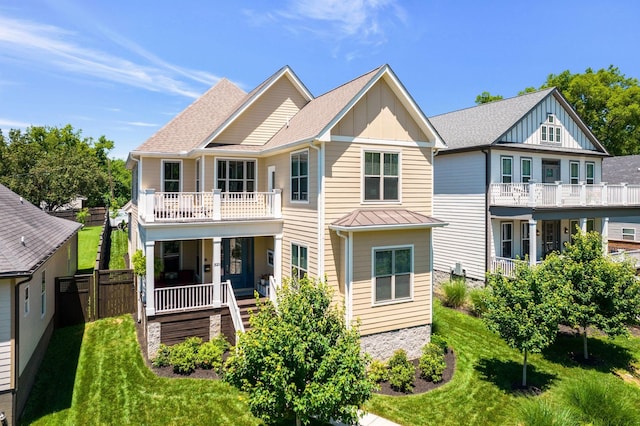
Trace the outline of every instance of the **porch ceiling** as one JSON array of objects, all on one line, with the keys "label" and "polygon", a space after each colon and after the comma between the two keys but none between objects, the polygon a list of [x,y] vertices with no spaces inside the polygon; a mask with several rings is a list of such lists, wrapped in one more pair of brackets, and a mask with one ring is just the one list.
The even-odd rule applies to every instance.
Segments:
[{"label": "porch ceiling", "polygon": [[609,207],[605,206],[591,207],[564,207],[542,208],[491,206],[489,211],[492,218],[499,218],[520,219],[525,220],[530,218],[538,220],[553,220],[583,218],[620,217],[625,217],[637,215],[638,210],[637,206],[623,206]]},{"label": "porch ceiling", "polygon": [[283,219],[270,219],[272,220],[248,221],[224,221],[208,223],[189,223],[169,224],[155,223],[142,227],[145,230],[139,234],[147,241],[193,240],[202,239],[207,239],[216,237],[223,238],[244,237],[267,236],[281,234],[283,231]]}]

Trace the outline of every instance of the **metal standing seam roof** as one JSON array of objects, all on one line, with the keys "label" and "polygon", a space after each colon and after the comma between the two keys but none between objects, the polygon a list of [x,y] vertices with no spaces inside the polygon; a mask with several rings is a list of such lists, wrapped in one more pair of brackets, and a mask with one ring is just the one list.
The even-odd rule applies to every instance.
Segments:
[{"label": "metal standing seam roof", "polygon": [[438,219],[405,209],[357,209],[332,223],[330,227],[336,229],[342,228],[346,229],[350,228],[354,229],[363,228],[400,228],[423,227],[443,226],[447,223]]},{"label": "metal standing seam roof", "polygon": [[612,184],[625,183],[636,185],[640,185],[640,155],[629,155],[625,156],[610,157],[603,159],[602,168],[602,181]]},{"label": "metal standing seam roof", "polygon": [[70,238],[81,228],[81,224],[49,215],[4,186],[0,184],[0,276],[17,276],[30,274],[44,261],[49,257],[66,241]]}]

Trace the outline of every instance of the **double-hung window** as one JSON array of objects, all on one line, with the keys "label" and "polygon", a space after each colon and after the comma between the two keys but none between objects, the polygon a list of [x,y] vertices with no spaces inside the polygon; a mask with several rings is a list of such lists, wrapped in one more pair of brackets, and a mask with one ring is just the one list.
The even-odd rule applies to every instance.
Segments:
[{"label": "double-hung window", "polygon": [[580,163],[576,161],[570,161],[570,184],[575,185],[579,184],[580,172]]},{"label": "double-hung window", "polygon": [[521,254],[523,258],[528,255],[530,255],[530,229],[528,221],[521,221]]},{"label": "double-hung window", "polygon": [[637,231],[633,228],[622,228],[622,239],[625,240],[635,241],[635,231]]},{"label": "double-hung window", "polygon": [[556,122],[557,120],[553,114],[548,114],[545,123],[541,127],[541,142],[561,143],[561,127]]},{"label": "double-hung window", "polygon": [[394,301],[409,300],[412,296],[413,256],[413,249],[410,245],[405,247],[383,248],[373,248],[374,277],[374,303],[381,303]]},{"label": "double-hung window", "polygon": [[294,153],[291,154],[291,201],[308,201],[309,191],[309,181],[308,177],[309,169],[309,154],[308,150]]},{"label": "double-hung window", "polygon": [[365,151],[364,156],[364,201],[399,201],[399,153],[387,152],[373,152]]},{"label": "double-hung window", "polygon": [[181,169],[180,171],[181,162],[177,161],[163,161],[163,192],[180,192],[180,185]]},{"label": "double-hung window", "polygon": [[306,246],[300,245],[292,242],[291,247],[291,262],[292,276],[295,276],[299,278],[303,278],[308,271],[308,250]]},{"label": "double-hung window", "polygon": [[512,249],[513,237],[513,222],[501,222],[501,256],[505,258],[512,258],[513,253]]},{"label": "double-hung window", "polygon": [[528,183],[531,179],[531,167],[532,159],[530,158],[521,158],[521,182],[524,183]]},{"label": "double-hung window", "polygon": [[501,183],[513,183],[513,157],[507,156],[501,156]]},{"label": "double-hung window", "polygon": [[236,193],[243,192],[254,192],[256,187],[256,164],[255,160],[217,160],[217,188],[224,192],[232,192]]},{"label": "double-hung window", "polygon": [[585,165],[585,179],[587,184],[591,185],[595,183],[595,163],[593,162],[586,162]]}]

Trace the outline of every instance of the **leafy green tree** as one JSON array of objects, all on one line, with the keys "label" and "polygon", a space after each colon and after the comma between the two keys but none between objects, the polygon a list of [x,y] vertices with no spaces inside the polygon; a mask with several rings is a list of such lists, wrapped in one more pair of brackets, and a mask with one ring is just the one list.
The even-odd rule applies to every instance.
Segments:
[{"label": "leafy green tree", "polygon": [[624,335],[628,333],[627,325],[635,321],[640,311],[640,281],[636,280],[634,267],[628,262],[617,262],[603,255],[601,235],[596,232],[584,233],[580,231],[574,235],[572,243],[566,245],[563,254],[563,264],[557,271],[570,286],[569,302],[565,310],[564,321],[573,328],[582,328],[583,336],[584,358],[588,360],[588,327],[595,327],[610,336]]},{"label": "leafy green tree", "polygon": [[[566,284],[558,275],[553,273],[555,267],[536,266],[532,267],[523,262],[516,267],[514,279],[500,274],[493,274],[488,276],[488,284],[490,290],[485,297],[486,309],[481,317],[489,329],[498,333],[503,340],[512,348],[520,350],[524,355],[522,378],[522,386],[526,386],[527,380],[527,362],[528,354],[539,352],[551,344],[555,339],[566,299]],[[556,254],[552,254],[544,261],[552,265],[559,265],[560,261]]]},{"label": "leafy green tree", "polygon": [[327,284],[304,278],[284,283],[277,295],[277,307],[269,301],[259,305],[258,311],[250,317],[251,328],[246,333],[240,333],[238,345],[226,363],[225,380],[249,394],[248,404],[252,413],[268,424],[295,417],[297,422],[307,424],[314,418],[327,424],[331,418],[352,424],[357,420],[357,410],[370,396],[374,385],[366,374],[367,358],[360,350],[358,327],[347,328],[342,310],[332,305],[332,293]]},{"label": "leafy green tree", "polygon": [[503,98],[503,96],[499,95],[491,95],[487,90],[476,96],[475,103],[478,105],[485,104],[491,102],[504,99]]}]

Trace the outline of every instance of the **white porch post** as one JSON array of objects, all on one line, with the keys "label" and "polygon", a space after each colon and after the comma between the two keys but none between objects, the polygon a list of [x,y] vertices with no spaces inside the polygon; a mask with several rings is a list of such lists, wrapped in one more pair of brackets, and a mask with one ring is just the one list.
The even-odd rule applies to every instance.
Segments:
[{"label": "white porch post", "polygon": [[273,212],[274,218],[282,218],[282,195],[281,197],[282,190],[280,189],[274,189],[274,193],[275,193],[273,201]]},{"label": "white porch post", "polygon": [[212,216],[213,220],[217,220],[215,221],[221,220],[221,190],[219,189],[214,189],[213,192],[213,209]]},{"label": "white porch post", "polygon": [[580,205],[584,206],[585,204],[586,206],[586,182],[584,181],[580,182],[579,181],[580,187]]},{"label": "white porch post", "polygon": [[537,263],[537,238],[536,234],[537,230],[537,220],[529,219],[528,223],[529,225],[529,262],[532,267]]},{"label": "white porch post", "polygon": [[[278,234],[274,236],[274,278],[277,289],[282,286],[282,263],[283,257],[282,253],[283,249],[282,246],[283,234]],[[274,302],[276,296],[274,293],[271,298]]]},{"label": "white porch post", "polygon": [[562,181],[555,181],[555,185],[556,205],[558,206],[562,206],[563,199],[562,198]]},{"label": "white porch post", "polygon": [[146,287],[145,291],[146,305],[146,317],[155,316],[155,294],[154,271],[154,255],[155,241],[147,241],[145,244],[146,270]]},{"label": "white porch post", "polygon": [[147,223],[154,222],[155,217],[154,215],[155,189],[145,189],[144,194],[145,202],[144,200],[145,210],[144,214],[145,216],[145,220]]},{"label": "white porch post", "polygon": [[608,231],[609,217],[603,217],[602,220],[602,233],[601,231],[602,242],[603,254],[607,255],[608,251]]},{"label": "white porch post", "polygon": [[580,218],[580,227],[582,232],[585,233],[587,232],[587,219],[585,218]]},{"label": "white porch post", "polygon": [[221,296],[221,243],[222,239],[219,237],[213,237],[213,251],[212,255],[213,261],[212,275],[213,279],[214,294],[213,301],[214,307],[220,307],[222,299]]}]

